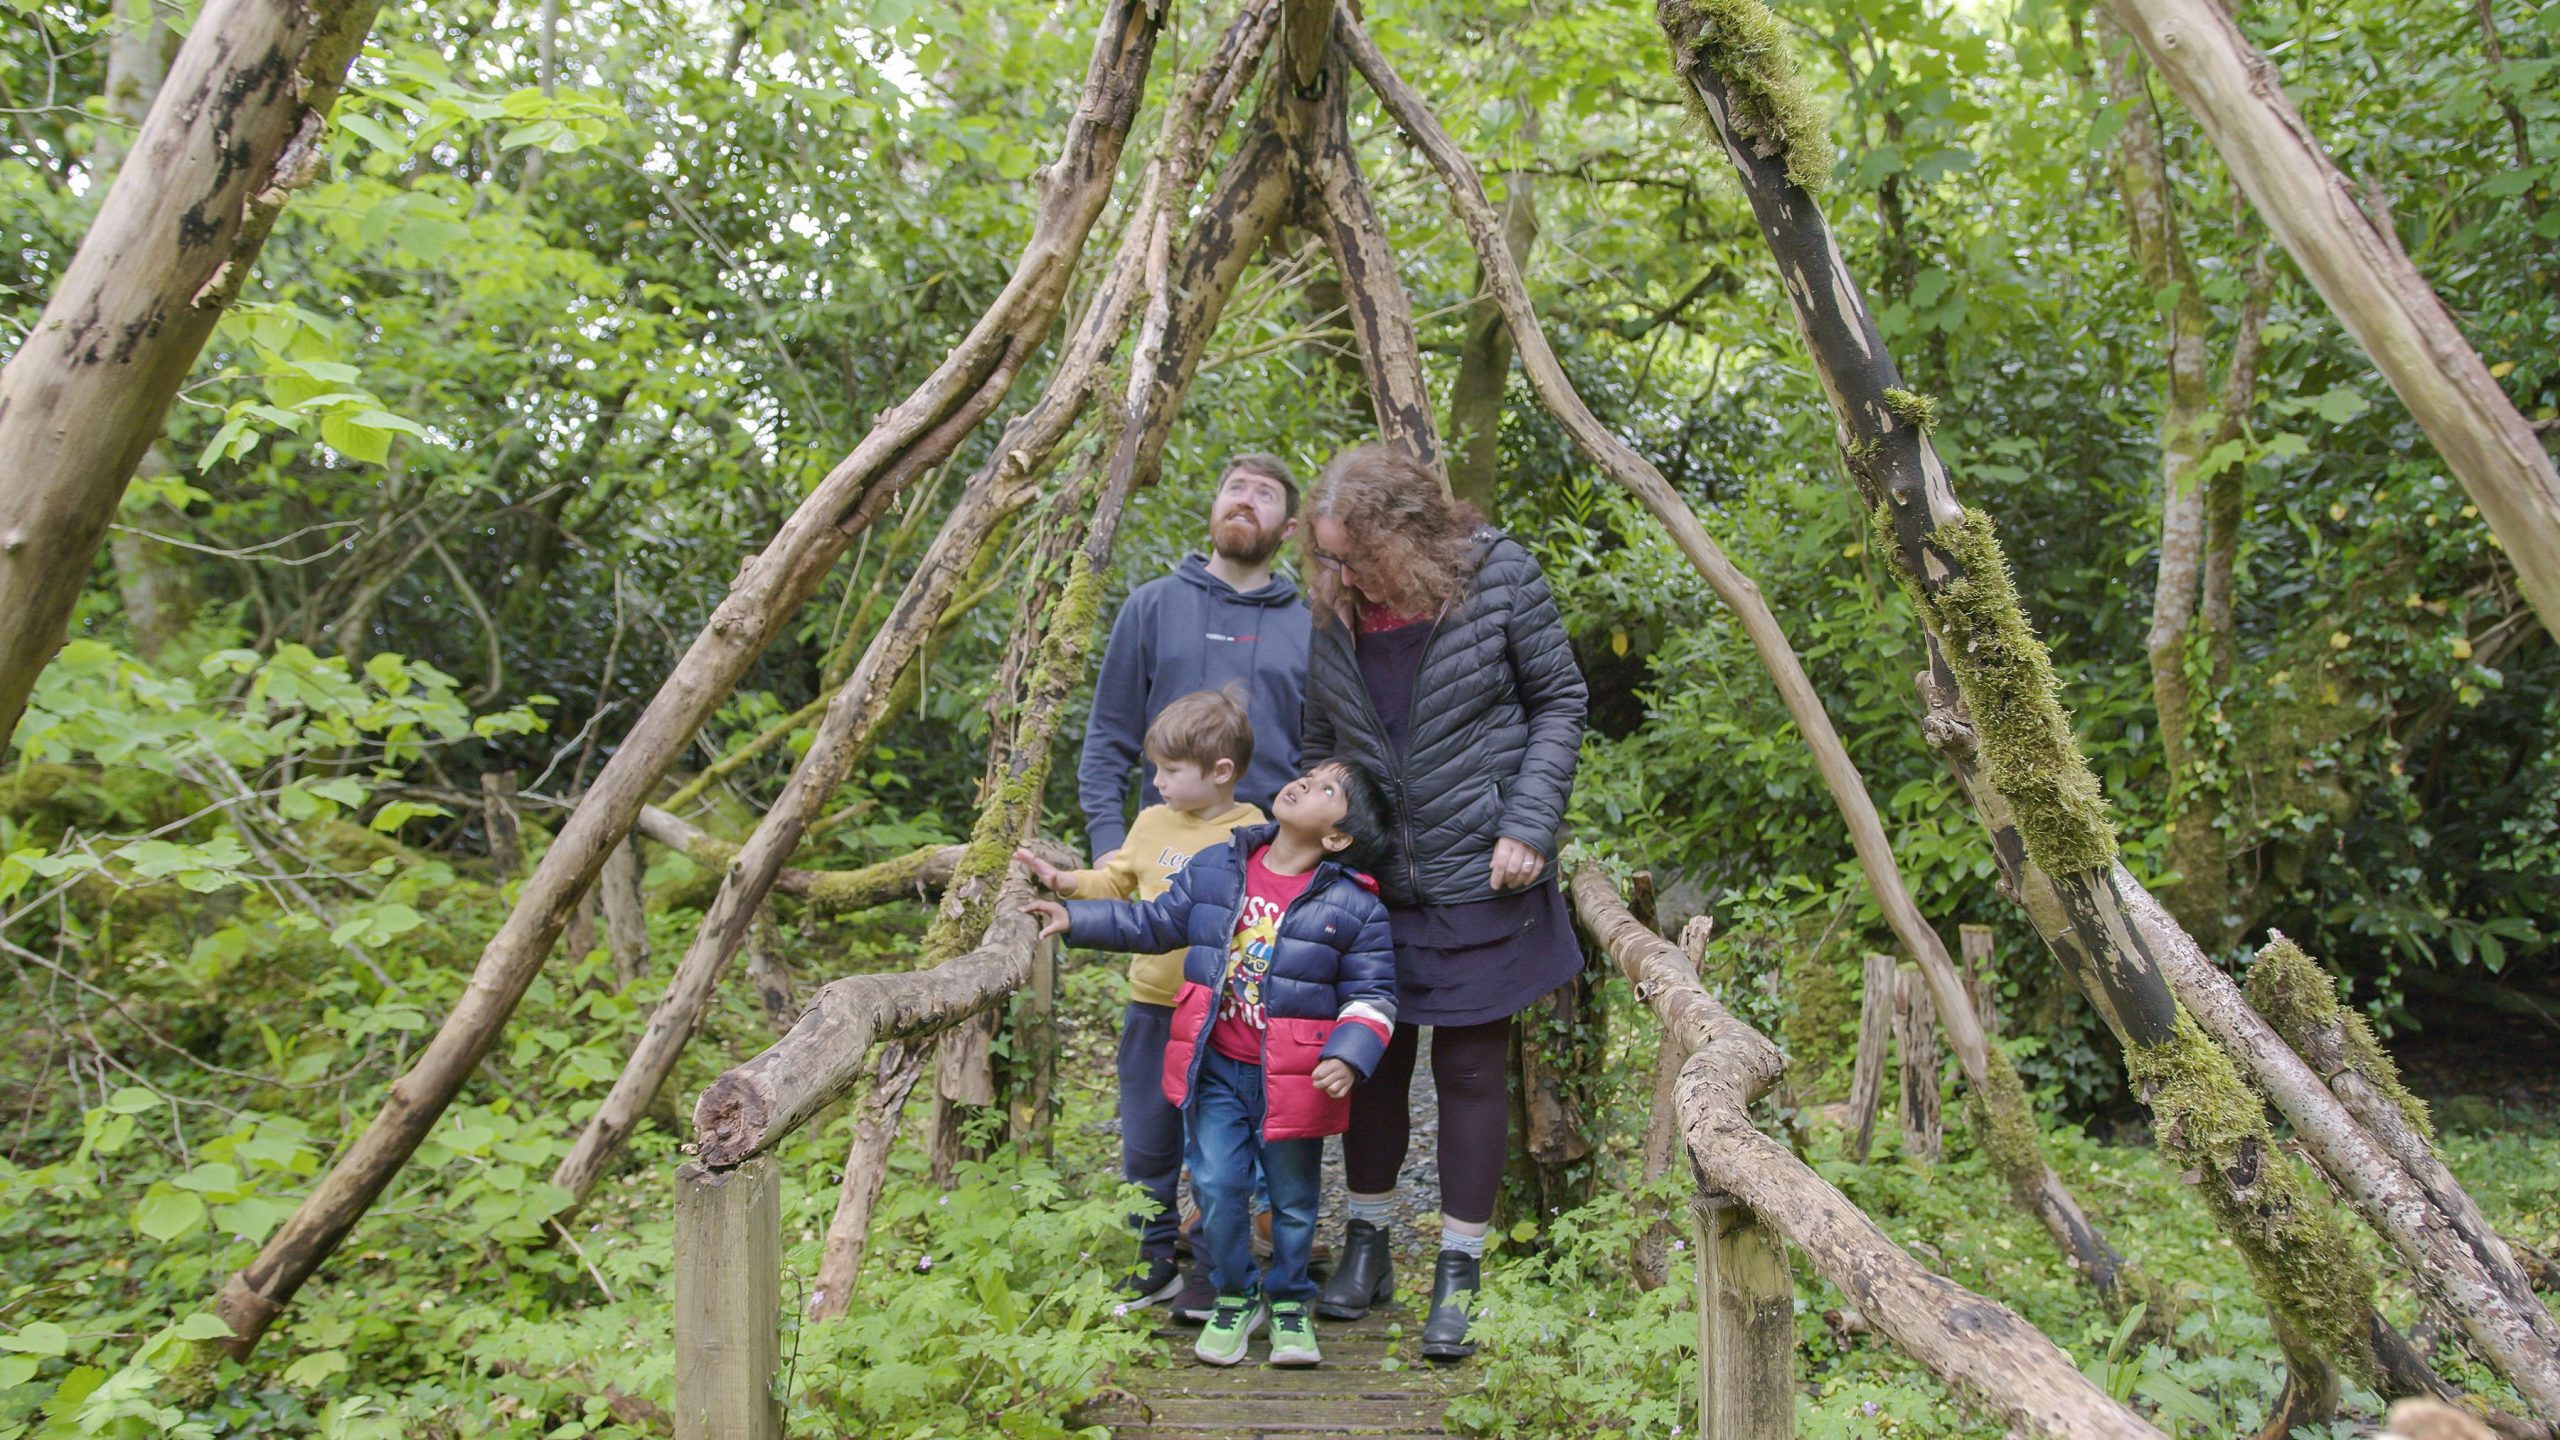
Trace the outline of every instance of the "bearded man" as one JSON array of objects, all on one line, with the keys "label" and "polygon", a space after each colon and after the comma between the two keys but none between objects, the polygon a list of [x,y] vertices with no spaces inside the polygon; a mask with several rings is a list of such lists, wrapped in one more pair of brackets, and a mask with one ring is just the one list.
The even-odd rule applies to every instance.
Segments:
[{"label": "bearded man", "polygon": [[[1311,618],[1294,583],[1273,573],[1274,560],[1297,529],[1298,488],[1285,462],[1269,454],[1248,453],[1227,461],[1209,509],[1210,555],[1189,555],[1171,573],[1136,587],[1117,615],[1101,664],[1078,772],[1080,800],[1096,865],[1104,864],[1126,839],[1130,775],[1142,769],[1142,738],[1160,710],[1185,694],[1237,687],[1254,730],[1251,761],[1237,785],[1236,798],[1267,810],[1279,789],[1298,775],[1300,707],[1306,679]],[[1161,799],[1141,773],[1142,806]]]}]

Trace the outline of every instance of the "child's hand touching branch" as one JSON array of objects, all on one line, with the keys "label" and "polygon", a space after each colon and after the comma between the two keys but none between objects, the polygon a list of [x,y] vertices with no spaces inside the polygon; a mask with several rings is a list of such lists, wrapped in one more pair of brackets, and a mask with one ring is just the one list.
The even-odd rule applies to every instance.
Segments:
[{"label": "child's hand touching branch", "polygon": [[1358,1079],[1357,1072],[1345,1061],[1339,1058],[1327,1058],[1320,1061],[1312,1073],[1312,1084],[1327,1095],[1337,1099],[1348,1096]]},{"label": "child's hand touching branch", "polygon": [[1041,919],[1040,938],[1049,938],[1065,933],[1069,927],[1069,918],[1064,906],[1053,900],[1031,900],[1024,905],[1023,912]]},{"label": "child's hand touching branch", "polygon": [[1018,848],[1012,857],[1018,864],[1022,865],[1043,888],[1055,893],[1063,888],[1061,882],[1065,872],[1044,860],[1027,848]]}]

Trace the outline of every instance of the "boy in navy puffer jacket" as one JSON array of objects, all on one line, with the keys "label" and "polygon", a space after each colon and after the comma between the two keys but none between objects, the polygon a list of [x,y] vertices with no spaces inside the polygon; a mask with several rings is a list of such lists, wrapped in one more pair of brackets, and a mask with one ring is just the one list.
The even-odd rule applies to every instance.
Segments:
[{"label": "boy in navy puffer jacket", "polygon": [[[1307,1271],[1319,1197],[1322,1138],[1347,1128],[1351,1087],[1374,1070],[1394,1029],[1394,956],[1386,909],[1365,869],[1385,852],[1388,806],[1375,779],[1357,765],[1324,760],[1281,789],[1272,806],[1276,824],[1239,828],[1228,842],[1199,851],[1165,894],[1152,901],[1031,902],[1046,935],[1066,934],[1077,946],[1145,952],[1188,945],[1165,1061],[1165,1094],[1184,1114],[1217,1304],[1194,1349],[1204,1362],[1230,1366],[1246,1358],[1248,1340],[1268,1319],[1273,1365],[1314,1365],[1321,1359],[1310,1315],[1314,1288]],[[1256,1157],[1272,1196],[1272,1255],[1268,1270],[1257,1277],[1249,1244]]]}]

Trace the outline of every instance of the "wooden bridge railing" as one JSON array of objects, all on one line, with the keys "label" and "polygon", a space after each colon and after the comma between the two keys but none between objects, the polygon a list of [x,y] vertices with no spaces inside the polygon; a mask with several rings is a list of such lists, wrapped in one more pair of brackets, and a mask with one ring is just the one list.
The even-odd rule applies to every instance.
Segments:
[{"label": "wooden bridge railing", "polygon": [[1991,1408],[2021,1434],[2087,1440],[2161,1440],[2160,1432],[2092,1384],[2050,1340],[2009,1309],[1926,1270],[1791,1151],[1757,1131],[1748,1111],[1782,1075],[1785,1057],[1768,1037],[1733,1016],[1705,989],[1688,954],[1637,919],[1601,868],[1587,864],[1572,877],[1572,896],[1580,922],[1629,980],[1664,1028],[1664,1043],[1684,1056],[1675,1091],[1679,1127],[1697,1184],[1701,1434],[1721,1440],[1779,1440],[1791,1434],[1795,1393],[1793,1281],[1781,1241],[1796,1244],[1881,1332],[1951,1387]]},{"label": "wooden bridge railing", "polygon": [[917,1051],[925,1040],[1007,1000],[1030,982],[1051,950],[1021,906],[1030,896],[1027,880],[1016,872],[998,893],[992,922],[977,949],[926,971],[864,974],[838,979],[819,989],[795,1027],[765,1052],[719,1076],[701,1095],[695,1110],[696,1154],[675,1173],[673,1275],[676,1440],[779,1440],[782,1414],[779,1330],[781,1258],[780,1170],[772,1151],[827,1106],[850,1093],[867,1072],[874,1046],[895,1041]]}]

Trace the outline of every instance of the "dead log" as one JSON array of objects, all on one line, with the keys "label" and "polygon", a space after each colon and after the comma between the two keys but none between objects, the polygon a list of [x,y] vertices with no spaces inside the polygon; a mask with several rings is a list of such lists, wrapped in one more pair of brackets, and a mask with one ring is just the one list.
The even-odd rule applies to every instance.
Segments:
[{"label": "dead log", "polygon": [[[776,873],[773,890],[803,901],[821,914],[849,912],[901,900],[929,898],[930,890],[948,882],[963,850],[959,845],[924,846],[908,854],[850,871],[822,871],[785,867]],[[740,848],[652,805],[642,809],[635,832],[686,856],[700,866],[723,873]]]},{"label": "dead log", "polygon": [[769,906],[758,912],[747,942],[747,980],[757,996],[769,1024],[776,1034],[787,1033],[798,1017],[791,972],[782,956],[777,923]]},{"label": "dead log", "polygon": [[1933,1164],[1940,1158],[1943,1142],[1939,1088],[1939,1054],[1936,1019],[1925,984],[1915,968],[1897,970],[1895,1025],[1899,1067],[1898,1117],[1903,1156]]},{"label": "dead log", "polygon": [[1810,751],[1847,828],[1871,891],[1897,937],[1927,975],[1952,1049],[1986,1112],[1997,1115],[2006,1142],[1991,1152],[2015,1198],[2039,1217],[2069,1260],[2103,1296],[2116,1299],[2123,1260],[2108,1246],[2046,1161],[2015,1073],[1982,1036],[1945,947],[1909,895],[1875,806],[1788,639],[1753,580],[1734,566],[1659,470],[1601,425],[1574,391],[1543,334],[1477,174],[1425,104],[1397,75],[1354,16],[1345,12],[1337,27],[1338,40],[1388,111],[1437,171],[1503,313],[1531,388],[1588,458],[1648,507],[1719,599],[1738,617]]},{"label": "dead log", "polygon": [[1020,907],[1033,896],[1028,878],[1015,874],[997,892],[994,921],[978,948],[928,970],[846,976],[817,989],[794,1028],[764,1052],[719,1076],[696,1101],[694,1123],[699,1155],[707,1166],[731,1167],[764,1152],[853,1088],[869,1069],[872,1046],[893,1039],[919,1051],[944,1031],[1019,988],[1029,977],[1037,925]]},{"label": "dead log", "polygon": [[[2394,389],[2480,510],[2546,629],[2560,637],[2560,470],[2404,250],[2376,194],[2358,198],[2285,97],[2277,72],[2215,0],[2109,0],[2109,9],[2170,83],[2212,140],[2239,188]],[[2560,1420],[2560,1397],[2536,1392],[2535,1403]]]},{"label": "dead log", "polygon": [[867,1249],[868,1232],[904,1108],[922,1072],[926,1051],[922,1045],[892,1043],[882,1050],[873,1085],[862,1104],[842,1176],[839,1201],[827,1231],[821,1261],[809,1293],[808,1318],[814,1322],[839,1318],[847,1311]]},{"label": "dead log", "polygon": [[37,676],[53,656],[138,461],[163,433],[167,410],[224,310],[239,294],[283,205],[321,172],[326,119],[379,8],[376,0],[211,0],[198,13],[96,215],[34,326],[0,372],[0,454],[8,457],[8,485],[0,491],[0,638],[0,752],[16,727]]},{"label": "dead log", "polygon": [[1747,1205],[1766,1225],[1800,1249],[1874,1327],[1954,1389],[2003,1418],[2019,1433],[2063,1440],[2162,1440],[2159,1432],[2096,1387],[2057,1346],[2013,1312],[1923,1268],[1791,1151],[1755,1130],[1749,1107],[1777,1084],[1784,1058],[1770,1039],[1733,1017],[1704,989],[1683,952],[1637,922],[1600,868],[1586,865],[1570,879],[1576,915],[1665,1026],[1665,1044],[1689,1051],[1677,1088],[1684,1141],[1706,1185]]},{"label": "dead log", "polygon": [[[291,1297],[339,1243],[414,1151],[496,1038],[611,848],[621,842],[656,782],[852,541],[914,477],[941,463],[1005,394],[1052,327],[1085,239],[1112,189],[1123,143],[1138,112],[1165,9],[1142,0],[1108,0],[1079,101],[1062,138],[1059,160],[1039,171],[1033,232],[1008,284],[967,336],[915,392],[883,414],[870,433],[802,502],[765,550],[745,564],[713,616],[592,784],[482,955],[463,998],[391,1091],[383,1108],[249,1264],[227,1279],[213,1306],[232,1334],[222,1348],[244,1359]],[[197,35],[230,37],[199,19]]]},{"label": "dead log", "polygon": [[1864,1161],[1870,1153],[1881,1100],[1899,992],[1897,967],[1891,957],[1869,952],[1864,961],[1860,1016],[1852,1081],[1845,1124],[1849,1134],[1848,1152],[1855,1160]]}]

